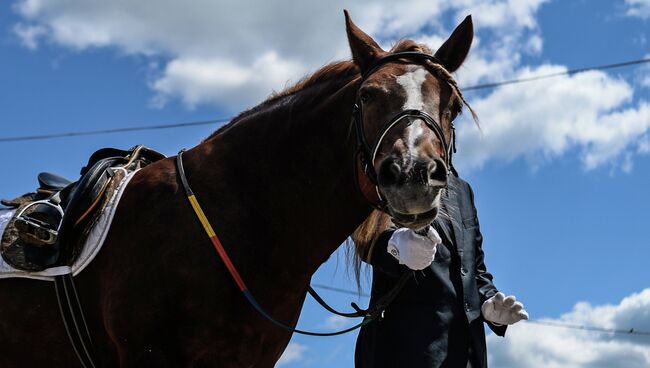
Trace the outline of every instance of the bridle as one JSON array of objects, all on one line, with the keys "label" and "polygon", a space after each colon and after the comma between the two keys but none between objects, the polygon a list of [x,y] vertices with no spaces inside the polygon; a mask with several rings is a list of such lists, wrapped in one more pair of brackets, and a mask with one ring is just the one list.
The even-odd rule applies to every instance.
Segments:
[{"label": "bridle", "polygon": [[[374,163],[380,146],[389,130],[405,119],[422,119],[428,128],[432,130],[441,143],[445,155],[444,160],[448,174],[451,170],[452,164],[451,158],[455,148],[455,131],[452,125],[450,142],[446,140],[442,127],[436,120],[424,111],[416,109],[410,109],[399,112],[380,129],[375,139],[369,144],[363,124],[363,105],[358,95],[353,108],[352,117],[356,138],[356,148],[353,160],[357,187],[367,200],[376,208],[387,213],[387,202],[381,195],[378,186],[378,176],[374,167]],[[362,74],[361,84],[381,66],[392,61],[400,59],[406,59],[414,62],[429,61],[442,66],[442,62],[433,55],[420,52],[407,51],[390,54],[377,60]],[[359,170],[359,164],[362,171],[374,187],[374,193],[368,193],[368,186],[360,183]]]},{"label": "bridle", "polygon": [[[277,320],[269,314],[256,300],[231,260],[201,207],[187,180],[183,163],[183,149],[176,156],[176,165],[178,174],[189,202],[204,230],[229,273],[247,301],[260,315],[278,327],[287,331],[312,336],[333,336],[343,334],[359,328],[383,317],[383,313],[386,308],[398,295],[401,290],[412,276],[413,272],[404,272],[393,288],[366,309],[361,309],[355,303],[351,304],[355,312],[346,313],[340,312],[329,306],[309,285],[306,290],[322,306],[329,311],[343,317],[354,318],[359,317],[364,318],[361,322],[351,327],[336,332],[314,332],[297,329]],[[362,106],[357,99],[354,109],[353,118],[357,134],[357,149],[355,155],[355,176],[357,172],[358,155],[361,159],[364,167],[363,171],[376,187],[377,183],[377,176],[372,164],[377,153],[378,148],[386,134],[392,127],[405,118],[418,118],[424,120],[428,127],[432,129],[441,142],[446,153],[445,161],[449,170],[451,163],[451,153],[453,146],[446,141],[441,127],[431,116],[420,110],[404,110],[391,119],[382,129],[371,147],[368,143],[363,129]],[[377,60],[367,72],[362,75],[362,81],[366,79],[376,68],[392,60],[401,59],[428,60],[441,65],[439,60],[432,55],[416,52],[402,52],[389,55]]]}]

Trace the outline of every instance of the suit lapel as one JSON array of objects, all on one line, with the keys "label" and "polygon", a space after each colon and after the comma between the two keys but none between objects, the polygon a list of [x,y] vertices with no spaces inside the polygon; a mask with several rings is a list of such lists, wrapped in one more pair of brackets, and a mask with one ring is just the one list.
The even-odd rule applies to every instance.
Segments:
[{"label": "suit lapel", "polygon": [[460,225],[462,222],[462,217],[460,211],[459,192],[456,178],[451,174],[448,181],[448,187],[446,195],[442,199],[442,203],[446,210],[450,218],[451,228],[456,250],[457,252],[462,242],[463,236],[463,232]]}]

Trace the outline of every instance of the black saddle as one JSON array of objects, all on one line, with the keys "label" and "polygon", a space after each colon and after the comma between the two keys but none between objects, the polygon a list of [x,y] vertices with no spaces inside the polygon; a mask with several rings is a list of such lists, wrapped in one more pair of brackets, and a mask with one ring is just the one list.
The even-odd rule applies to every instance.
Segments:
[{"label": "black saddle", "polygon": [[72,245],[98,209],[114,174],[113,167],[123,167],[128,171],[132,171],[164,158],[163,154],[140,145],[127,150],[122,150],[111,148],[103,148],[92,154],[86,165],[80,169],[80,178],[76,183],[52,173],[40,173],[38,177],[39,187],[36,193],[29,193],[12,201],[2,201],[4,205],[24,206],[39,201],[48,206],[37,207],[27,220],[16,219],[18,231],[31,232],[34,238],[45,229],[39,224],[43,221],[38,216],[41,209],[51,211],[51,207],[60,206],[63,213],[58,224],[47,229],[51,234],[55,227],[56,239],[52,245],[29,241],[29,237],[23,237],[23,242],[11,250],[7,249],[4,237],[2,243],[2,257],[14,267],[33,271],[61,265],[70,265],[76,256],[77,252]]}]

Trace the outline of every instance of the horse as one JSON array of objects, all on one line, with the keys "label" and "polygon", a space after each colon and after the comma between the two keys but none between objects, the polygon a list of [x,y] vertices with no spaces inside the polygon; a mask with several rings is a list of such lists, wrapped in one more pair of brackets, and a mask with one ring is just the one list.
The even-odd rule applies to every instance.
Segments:
[{"label": "horse", "polygon": [[[186,177],[239,273],[266,312],[280,322],[295,327],[313,274],[377,206],[403,226],[419,229],[434,221],[450,167],[453,121],[465,102],[450,73],[458,69],[468,54],[473,36],[471,17],[466,18],[434,54],[426,46],[404,39],[386,52],[373,39],[354,24],[346,10],[345,19],[352,60],[332,63],[233,119],[183,155]],[[210,244],[185,195],[174,156],[156,162],[137,172],[125,190],[101,252],[75,280],[91,336],[97,367],[272,367],[280,358],[292,335],[264,318],[247,302]],[[54,288],[48,282],[21,279],[0,279],[0,367],[69,367],[79,365],[58,312]],[[400,113],[418,111],[425,115]]]}]

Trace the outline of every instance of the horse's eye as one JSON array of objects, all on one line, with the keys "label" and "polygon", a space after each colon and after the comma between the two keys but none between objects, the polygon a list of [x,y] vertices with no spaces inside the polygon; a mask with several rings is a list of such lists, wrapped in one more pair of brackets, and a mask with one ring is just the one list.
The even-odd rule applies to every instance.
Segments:
[{"label": "horse's eye", "polygon": [[371,94],[367,91],[363,91],[360,96],[360,100],[362,103],[366,103],[370,101],[371,99]]}]

